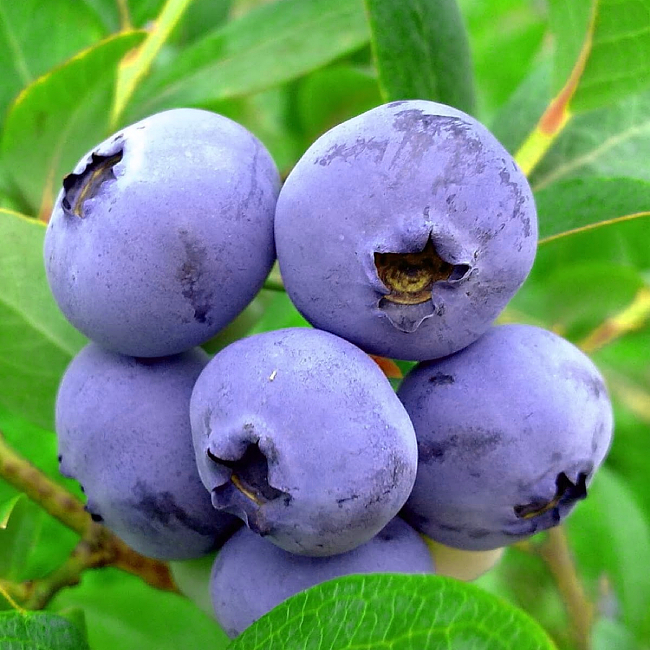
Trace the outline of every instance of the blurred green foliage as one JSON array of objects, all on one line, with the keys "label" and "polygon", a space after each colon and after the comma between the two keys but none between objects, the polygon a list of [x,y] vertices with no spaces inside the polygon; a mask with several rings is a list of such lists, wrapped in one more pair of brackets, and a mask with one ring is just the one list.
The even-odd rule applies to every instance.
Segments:
[{"label": "blurred green foliage", "polygon": [[[650,343],[650,165],[650,0],[458,0],[383,0],[193,0],[182,14],[171,16],[175,25],[150,62],[136,59],[144,74],[118,118],[119,127],[166,107],[195,106],[220,112],[244,124],[266,144],[285,175],[317,136],[334,125],[392,98],[415,96],[456,104],[488,124],[514,155],[572,73],[578,75],[567,124],[529,177],[539,204],[541,243],[532,275],[501,318],[548,327],[587,348],[607,379],[616,412],[616,435],[607,464],[566,526],[578,574],[598,616],[590,643],[594,650],[650,649]],[[51,298],[42,267],[43,228],[63,176],[88,149],[108,135],[116,85],[139,44],[152,42],[160,12],[171,5],[160,0],[21,0],[0,0],[0,428],[12,446],[51,478],[80,498],[78,487],[58,475],[52,408],[60,375],[85,340],[64,321]],[[120,650],[195,647],[226,648],[229,640],[192,601],[154,589],[115,569],[88,572],[80,586],[62,591],[47,608],[56,613],[84,611],[90,648]],[[498,626],[515,610],[488,595],[488,591],[518,607],[545,628],[560,649],[578,649],[557,583],[533,547],[546,538],[541,534],[530,548],[509,548],[500,564],[476,583],[482,590],[474,606],[493,609]],[[15,581],[43,577],[60,565],[75,545],[76,535],[0,480],[0,577]],[[212,352],[243,334],[306,324],[282,292],[264,291],[239,319],[207,346]],[[536,624],[518,612],[512,616],[520,641],[504,632],[499,646],[486,630],[481,648],[547,647]],[[440,581],[427,587],[439,599],[440,620],[476,591]],[[65,643],[73,623],[57,617],[45,624],[53,648],[82,647]],[[274,618],[248,634],[264,648],[290,646],[274,630]],[[25,646],[34,619],[9,613],[0,622],[0,645],[6,629],[20,629]],[[382,609],[382,583],[359,578],[356,596],[366,588]],[[414,627],[390,648],[406,648],[409,634],[425,634],[426,622],[406,621]],[[291,628],[293,642],[306,644],[314,630]],[[12,608],[1,596],[0,608]]]}]

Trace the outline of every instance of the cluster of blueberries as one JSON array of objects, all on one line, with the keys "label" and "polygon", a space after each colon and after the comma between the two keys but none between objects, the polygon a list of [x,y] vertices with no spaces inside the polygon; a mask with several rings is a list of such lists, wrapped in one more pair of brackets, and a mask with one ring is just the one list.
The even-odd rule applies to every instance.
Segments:
[{"label": "cluster of blueberries", "polygon": [[[527,325],[492,325],[528,275],[537,249],[537,219],[529,185],[509,154],[483,125],[457,109],[424,100],[385,104],[331,129],[310,147],[281,186],[277,167],[261,143],[241,125],[206,110],[178,109],[159,113],[121,130],[88,153],[64,181],[46,233],[44,255],[50,287],[64,315],[92,341],[73,360],[61,381],[56,408],[60,470],[81,483],[90,513],[141,554],[166,560],[194,559],[219,549],[211,574],[211,594],[217,619],[232,637],[291,594],[337,575],[365,572],[434,572],[426,539],[469,552],[496,549],[558,524],[582,497],[609,447],[613,427],[611,406],[602,377],[588,357],[555,333]],[[259,292],[277,256],[288,297],[314,328],[283,329],[239,339],[211,358],[199,347],[232,321]],[[371,355],[418,362],[396,392]]]}]

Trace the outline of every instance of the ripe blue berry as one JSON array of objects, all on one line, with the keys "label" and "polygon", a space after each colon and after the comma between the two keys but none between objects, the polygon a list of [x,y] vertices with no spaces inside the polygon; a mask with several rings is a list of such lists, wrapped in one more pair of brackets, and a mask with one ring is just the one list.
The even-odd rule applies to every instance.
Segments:
[{"label": "ripe blue berry", "polygon": [[532,266],[537,242],[536,210],[528,183],[510,155],[486,128],[469,116],[453,108],[428,101],[401,101],[378,107],[331,129],[311,146],[291,172],[280,193],[276,210],[275,231],[278,260],[287,292],[298,310],[316,327],[339,335],[371,353],[394,358],[422,360],[440,357],[462,349],[484,333],[523,282]]},{"label": "ripe blue berry", "polygon": [[346,575],[364,573],[433,573],[434,565],[426,545],[420,536],[405,522],[396,518],[368,542],[348,552],[330,557],[305,557],[286,552],[244,528],[233,535],[224,545],[218,554],[212,569],[210,587],[216,618],[230,637],[235,637],[260,617],[291,596],[327,580]]},{"label": "ripe blue berry", "polygon": [[612,436],[612,408],[602,376],[589,358],[569,342],[545,329],[515,324],[495,327],[467,348],[447,358],[418,364],[405,378],[398,393],[412,420],[417,434],[419,455],[417,481],[402,514],[413,526],[439,543],[467,550],[487,550],[510,544],[537,532],[558,524],[587,493],[587,487],[606,455]]},{"label": "ripe blue berry", "polygon": [[153,115],[118,132],[83,157],[62,185],[46,234],[44,252],[48,281],[60,309],[75,327],[102,346],[132,356],[162,356],[184,351],[209,339],[239,314],[259,291],[274,261],[273,216],[280,181],[275,164],[261,143],[243,127],[222,116],[198,109],[176,109]]},{"label": "ripe blue berry", "polygon": [[107,351],[91,343],[74,358],[62,379],[56,402],[56,425],[61,473],[80,482],[87,497],[87,509],[95,521],[101,521],[120,538],[142,554],[159,559],[184,559],[201,556],[217,546],[235,529],[238,523],[234,517],[214,511],[197,472],[192,444],[189,416],[189,401],[194,382],[207,362],[208,356],[199,349],[163,359],[136,359]]},{"label": "ripe blue berry", "polygon": [[237,341],[219,352],[202,372],[191,395],[190,412],[199,472],[216,508],[238,515],[255,531],[286,550],[305,555],[322,556],[345,552],[369,540],[395,516],[406,500],[414,483],[417,461],[415,435],[410,420],[390,384],[374,361],[352,344],[326,332],[301,328],[272,331]]}]

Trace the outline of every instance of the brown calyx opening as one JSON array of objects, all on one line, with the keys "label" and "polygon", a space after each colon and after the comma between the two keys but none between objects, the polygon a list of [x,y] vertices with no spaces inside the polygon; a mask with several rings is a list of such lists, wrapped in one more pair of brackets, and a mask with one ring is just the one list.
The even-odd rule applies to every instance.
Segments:
[{"label": "brown calyx opening", "polygon": [[374,260],[379,278],[390,292],[383,298],[396,304],[411,305],[420,304],[430,299],[434,283],[447,280],[457,280],[463,277],[469,270],[469,265],[454,265],[442,259],[438,253],[431,238],[429,238],[422,251],[413,253],[374,253]]},{"label": "brown calyx opening", "polygon": [[250,444],[241,458],[233,461],[218,458],[208,450],[207,454],[210,459],[232,470],[230,482],[235,489],[258,506],[264,503],[286,495],[285,493],[268,484],[268,463],[267,459],[257,444]]},{"label": "brown calyx opening", "polygon": [[436,281],[447,280],[454,270],[454,265],[443,260],[438,254],[430,237],[423,250],[415,253],[374,253],[374,260],[379,278],[390,292],[384,298],[394,303],[410,305],[424,302],[430,299],[432,287]]},{"label": "brown calyx opening", "polygon": [[530,519],[541,515],[551,510],[564,506],[569,506],[579,500],[586,498],[587,494],[586,482],[587,474],[582,472],[578,474],[577,482],[573,483],[563,471],[556,477],[556,492],[554,498],[547,502],[534,502],[527,504],[514,506],[515,515],[519,518],[524,519]]},{"label": "brown calyx opening", "polygon": [[407,253],[374,252],[374,261],[378,277],[390,293],[380,296],[378,305],[395,328],[403,332],[408,333],[416,331],[422,322],[434,315],[436,308],[432,301],[433,284],[443,281],[452,282],[463,279],[471,269],[468,264],[452,264],[444,260],[438,253],[430,236],[421,252]]},{"label": "brown calyx opening", "polygon": [[105,181],[116,179],[112,168],[123,158],[123,151],[121,150],[114,154],[106,156],[92,153],[90,162],[80,174],[69,173],[63,180],[64,195],[62,201],[62,205],[65,211],[73,215],[81,218],[85,217],[83,208],[86,200],[96,195],[99,188]]}]

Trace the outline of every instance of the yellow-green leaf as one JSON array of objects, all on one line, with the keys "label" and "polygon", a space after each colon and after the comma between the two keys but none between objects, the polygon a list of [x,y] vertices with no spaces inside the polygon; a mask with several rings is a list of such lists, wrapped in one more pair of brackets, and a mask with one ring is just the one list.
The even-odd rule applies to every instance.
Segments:
[{"label": "yellow-green leaf", "polygon": [[133,32],[110,37],[85,50],[29,85],[18,97],[11,107],[7,116],[0,151],[2,165],[25,201],[33,211],[47,217],[62,178],[86,151],[106,137],[108,117],[118,63],[127,52],[142,41],[143,33]]}]

